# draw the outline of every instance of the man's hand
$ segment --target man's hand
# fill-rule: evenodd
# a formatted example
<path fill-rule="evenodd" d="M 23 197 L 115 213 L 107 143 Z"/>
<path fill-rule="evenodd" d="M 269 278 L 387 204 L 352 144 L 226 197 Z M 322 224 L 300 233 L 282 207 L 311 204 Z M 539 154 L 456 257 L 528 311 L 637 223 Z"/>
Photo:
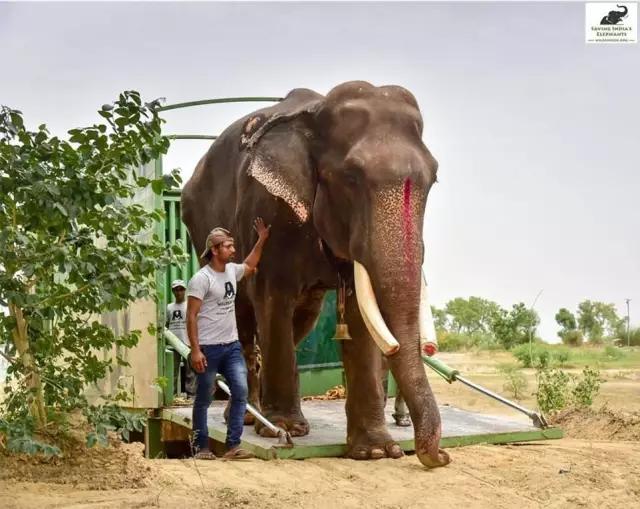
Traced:
<path fill-rule="evenodd" d="M 206 358 L 200 349 L 198 349 L 191 352 L 191 364 L 194 370 L 199 373 L 204 373 L 207 367 L 207 363 Z"/>
<path fill-rule="evenodd" d="M 259 217 L 254 220 L 253 228 L 258 234 L 259 241 L 265 242 L 269 236 L 271 225 L 265 226 L 263 219 Z"/>

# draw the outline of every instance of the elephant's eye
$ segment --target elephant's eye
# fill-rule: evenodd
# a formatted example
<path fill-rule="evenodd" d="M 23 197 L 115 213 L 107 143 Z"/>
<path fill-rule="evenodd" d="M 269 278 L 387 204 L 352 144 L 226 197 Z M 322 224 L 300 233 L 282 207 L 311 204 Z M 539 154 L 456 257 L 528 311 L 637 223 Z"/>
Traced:
<path fill-rule="evenodd" d="M 345 170 L 342 175 L 342 179 L 345 185 L 352 186 L 356 186 L 358 183 L 358 178 L 357 171 L 351 170 Z"/>

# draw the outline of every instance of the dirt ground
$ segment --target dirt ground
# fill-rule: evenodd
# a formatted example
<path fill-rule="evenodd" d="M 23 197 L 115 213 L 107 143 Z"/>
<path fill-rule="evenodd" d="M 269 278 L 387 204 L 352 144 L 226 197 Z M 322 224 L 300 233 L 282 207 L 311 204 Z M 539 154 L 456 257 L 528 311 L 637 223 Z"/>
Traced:
<path fill-rule="evenodd" d="M 0 507 L 5 509 L 22 508 L 102 508 L 189 507 L 342 508 L 361 507 L 390 508 L 425 507 L 433 505 L 500 508 L 569 507 L 640 507 L 640 374 L 640 369 L 603 373 L 605 380 L 593 411 L 567 411 L 557 417 L 568 438 L 543 442 L 500 446 L 480 445 L 449 450 L 454 461 L 447 467 L 431 471 L 423 469 L 414 455 L 400 459 L 359 462 L 340 458 L 264 462 L 256 459 L 242 462 L 144 459 L 141 444 L 114 444 L 107 449 L 93 449 L 72 458 L 37 462 L 32 459 L 0 457 Z M 449 385 L 430 376 L 439 402 L 477 411 L 514 416 L 511 412 L 457 384 Z M 501 392 L 504 380 L 497 370 L 500 358 L 449 354 L 445 361 L 462 369 L 474 380 Z M 532 405 L 532 383 L 523 398 L 524 405 Z"/>

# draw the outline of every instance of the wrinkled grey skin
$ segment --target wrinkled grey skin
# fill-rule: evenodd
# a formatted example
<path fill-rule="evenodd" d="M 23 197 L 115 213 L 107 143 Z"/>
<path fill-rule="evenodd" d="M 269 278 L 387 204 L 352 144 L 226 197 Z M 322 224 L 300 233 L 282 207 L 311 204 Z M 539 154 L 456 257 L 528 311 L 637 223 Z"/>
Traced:
<path fill-rule="evenodd" d="M 420 358 L 418 315 L 421 269 L 424 253 L 422 230 L 427 194 L 436 177 L 437 163 L 421 140 L 423 123 L 414 95 L 398 86 L 377 87 L 358 81 L 338 85 L 325 96 L 307 89 L 295 89 L 281 102 L 240 119 L 224 131 L 201 160 L 182 193 L 183 218 L 198 253 L 202 250 L 207 233 L 215 226 L 226 226 L 235 234 L 238 261 L 246 256 L 257 238 L 250 225 L 257 215 L 273 226 L 256 277 L 240 284 L 236 303 L 240 341 L 250 345 L 256 333 L 262 353 L 259 406 L 271 421 L 298 436 L 309 433 L 309 426 L 301 411 L 295 355 L 295 347 L 314 326 L 326 290 L 336 287 L 338 270 L 350 285 L 346 305 L 346 318 L 353 340 L 343 342 L 343 360 L 349 389 L 346 404 L 348 456 L 358 459 L 402 456 L 402 451 L 387 432 L 384 415 L 384 395 L 381 379 L 381 354 L 363 323 L 352 287 L 354 259 L 368 270 L 383 318 L 402 347 L 387 361 L 407 402 L 415 428 L 416 450 L 421 463 L 432 468 L 450 462 L 447 454 L 439 449 L 441 428 L 440 415 Z M 269 430 L 256 424 L 260 434 L 269 435 Z"/>
<path fill-rule="evenodd" d="M 610 11 L 607 16 L 603 17 L 600 23 L 602 25 L 614 25 L 619 23 L 621 19 L 627 15 L 628 11 L 626 6 L 616 5 L 625 11 Z"/>

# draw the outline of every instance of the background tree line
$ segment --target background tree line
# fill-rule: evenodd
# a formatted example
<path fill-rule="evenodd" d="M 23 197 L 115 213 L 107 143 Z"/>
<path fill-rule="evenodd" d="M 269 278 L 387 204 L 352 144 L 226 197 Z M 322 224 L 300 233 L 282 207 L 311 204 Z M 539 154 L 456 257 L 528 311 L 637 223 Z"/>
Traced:
<path fill-rule="evenodd" d="M 537 339 L 536 332 L 540 319 L 536 311 L 528 308 L 522 301 L 512 305 L 511 309 L 505 309 L 495 302 L 478 297 L 472 296 L 467 299 L 460 297 L 451 300 L 442 308 L 431 306 L 441 351 L 449 351 L 475 347 L 489 349 L 510 349 L 515 346 Z M 560 327 L 558 334 L 564 344 L 578 346 L 584 343 L 599 344 L 616 340 L 626 345 L 626 319 L 619 316 L 614 304 L 585 300 L 579 304 L 575 314 L 566 308 L 561 308 L 555 316 L 556 321 Z M 640 345 L 640 329 L 631 330 L 631 345 Z"/>

